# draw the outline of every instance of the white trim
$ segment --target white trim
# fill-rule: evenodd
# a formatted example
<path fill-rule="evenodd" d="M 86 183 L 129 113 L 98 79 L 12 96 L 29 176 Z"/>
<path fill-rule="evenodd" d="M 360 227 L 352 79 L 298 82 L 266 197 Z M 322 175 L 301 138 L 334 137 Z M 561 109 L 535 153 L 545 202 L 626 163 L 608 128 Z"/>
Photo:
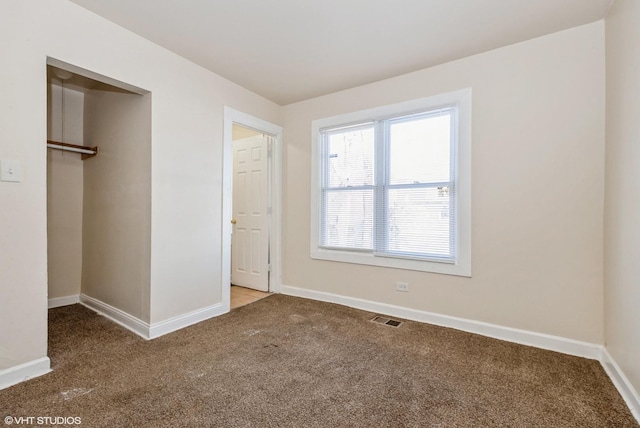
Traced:
<path fill-rule="evenodd" d="M 150 339 L 149 335 L 150 325 L 147 323 L 121 310 L 99 300 L 81 293 L 80 298 L 80 303 L 90 309 L 131 331 L 145 339 Z"/>
<path fill-rule="evenodd" d="M 640 423 L 640 396 L 624 373 L 609 353 L 605 347 L 602 351 L 601 364 L 606 372 L 626 403 L 635 419 Z"/>
<path fill-rule="evenodd" d="M 438 273 L 452 275 L 471 277 L 471 158 L 472 92 L 471 88 L 459 90 L 427 97 L 326 118 L 319 119 L 312 121 L 311 182 L 310 208 L 311 212 L 310 239 L 310 255 L 312 259 L 317 259 Z M 319 134 L 322 128 L 351 124 L 424 110 L 447 105 L 458 105 L 457 124 L 457 154 L 456 181 L 457 185 L 456 210 L 458 216 L 457 239 L 458 255 L 455 263 L 444 263 L 440 262 L 377 256 L 371 253 L 320 248 L 320 218 L 321 172 L 320 163 L 322 147 Z"/>
<path fill-rule="evenodd" d="M 223 310 L 223 303 L 217 303 L 217 304 L 206 307 L 159 322 L 151 324 L 148 331 L 148 338 L 153 339 L 192 325 L 200 322 L 223 314 L 227 312 Z"/>
<path fill-rule="evenodd" d="M 223 303 L 219 303 L 170 318 L 166 320 L 150 324 L 135 317 L 121 310 L 99 300 L 81 293 L 80 298 L 81 304 L 127 329 L 147 340 L 153 339 L 200 322 L 213 317 L 221 315 L 227 312 L 224 308 Z"/>
<path fill-rule="evenodd" d="M 71 305 L 75 304 L 80 303 L 80 294 L 73 294 L 75 295 L 63 296 L 64 297 L 50 298 L 48 300 L 48 309 Z"/>
<path fill-rule="evenodd" d="M 497 325 L 483 322 L 460 318 L 361 299 L 283 285 L 281 290 L 283 294 L 334 303 L 372 312 L 451 328 L 511 342 L 591 359 L 600 360 L 602 351 L 601 345 L 578 341 L 571 339 Z"/>
<path fill-rule="evenodd" d="M 276 293 L 280 292 L 281 284 L 281 224 L 282 162 L 283 150 L 282 127 L 225 106 L 224 113 L 222 182 L 222 234 L 221 263 L 222 313 L 228 312 L 230 308 L 231 256 L 230 252 L 231 244 L 232 195 L 233 185 L 233 155 L 232 128 L 234 123 L 274 136 L 275 141 L 272 156 L 271 199 L 272 212 L 271 221 L 271 243 L 270 247 L 271 259 L 271 271 L 269 291 Z"/>
<path fill-rule="evenodd" d="M 51 372 L 50 363 L 50 359 L 47 357 L 42 357 L 31 361 L 2 370 L 0 370 L 0 389 L 4 389 L 25 381 L 45 374 Z"/>

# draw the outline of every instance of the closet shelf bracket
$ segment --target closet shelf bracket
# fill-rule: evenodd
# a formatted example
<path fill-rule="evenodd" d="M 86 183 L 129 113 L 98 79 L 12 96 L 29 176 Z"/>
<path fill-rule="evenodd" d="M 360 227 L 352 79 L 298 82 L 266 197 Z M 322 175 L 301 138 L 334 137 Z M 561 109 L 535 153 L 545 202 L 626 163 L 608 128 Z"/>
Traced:
<path fill-rule="evenodd" d="M 99 151 L 99 147 L 91 147 L 60 142 L 55 141 L 51 140 L 47 140 L 47 148 L 57 149 L 65 151 L 69 151 L 79 153 L 81 154 L 81 159 L 84 160 L 98 155 Z"/>

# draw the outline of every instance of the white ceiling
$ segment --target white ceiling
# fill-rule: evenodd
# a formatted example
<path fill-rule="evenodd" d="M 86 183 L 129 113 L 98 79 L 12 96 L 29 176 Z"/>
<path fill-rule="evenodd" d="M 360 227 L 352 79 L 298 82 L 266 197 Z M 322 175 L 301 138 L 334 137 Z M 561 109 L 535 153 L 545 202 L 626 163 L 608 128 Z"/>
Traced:
<path fill-rule="evenodd" d="M 602 19 L 614 0 L 241 0 L 71 0 L 76 3 L 238 84 L 282 105 L 391 77 Z"/>

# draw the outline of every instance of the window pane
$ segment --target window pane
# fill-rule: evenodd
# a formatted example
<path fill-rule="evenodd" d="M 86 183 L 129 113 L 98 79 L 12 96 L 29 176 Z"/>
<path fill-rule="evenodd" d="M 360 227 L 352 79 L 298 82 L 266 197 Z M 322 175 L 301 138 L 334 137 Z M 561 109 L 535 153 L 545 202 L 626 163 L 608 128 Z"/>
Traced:
<path fill-rule="evenodd" d="M 324 235 L 322 241 L 324 246 L 364 249 L 373 249 L 373 189 L 367 190 L 325 191 L 325 222 Z"/>
<path fill-rule="evenodd" d="M 416 119 L 392 121 L 390 125 L 390 184 L 399 184 L 445 182 L 450 180 L 450 147 L 451 137 L 450 133 L 451 117 L 450 113 L 437 115 L 425 116 Z"/>
<path fill-rule="evenodd" d="M 344 187 L 368 185 L 374 185 L 374 131 L 372 126 L 367 128 L 349 129 L 329 133 L 327 150 L 328 162 L 328 188 Z"/>
<path fill-rule="evenodd" d="M 388 209 L 387 213 L 388 229 L 388 251 L 398 253 L 414 253 L 439 257 L 451 257 L 453 250 L 450 246 L 450 234 L 452 233 L 450 219 L 450 197 L 448 187 L 439 188 L 390 189 L 388 195 Z"/>

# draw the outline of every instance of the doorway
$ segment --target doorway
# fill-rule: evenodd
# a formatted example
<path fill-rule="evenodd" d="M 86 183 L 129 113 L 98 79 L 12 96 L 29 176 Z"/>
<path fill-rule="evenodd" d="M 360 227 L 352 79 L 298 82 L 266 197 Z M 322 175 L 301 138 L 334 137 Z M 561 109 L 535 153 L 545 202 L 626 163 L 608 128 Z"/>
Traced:
<path fill-rule="evenodd" d="M 232 193 L 231 286 L 238 286 L 263 292 L 269 292 L 270 256 L 270 226 L 271 209 L 269 197 L 270 191 L 270 177 L 269 170 L 273 137 L 234 123 L 233 128 L 233 189 Z"/>
<path fill-rule="evenodd" d="M 280 211 L 282 140 L 282 128 L 278 126 L 230 108 L 225 107 L 223 168 L 222 267 L 222 302 L 226 311 L 230 310 L 231 284 L 241 286 L 246 290 L 277 293 L 280 289 Z"/>

